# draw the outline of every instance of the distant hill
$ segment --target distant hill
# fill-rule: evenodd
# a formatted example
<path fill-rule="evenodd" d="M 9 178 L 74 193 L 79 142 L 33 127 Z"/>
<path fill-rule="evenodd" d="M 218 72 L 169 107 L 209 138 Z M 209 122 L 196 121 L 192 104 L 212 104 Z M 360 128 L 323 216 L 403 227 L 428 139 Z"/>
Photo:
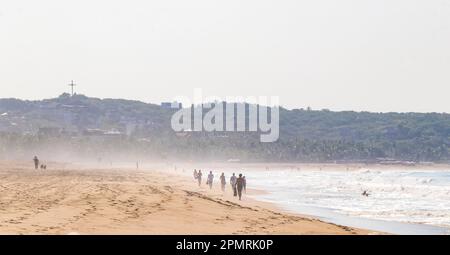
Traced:
<path fill-rule="evenodd" d="M 236 132 L 195 132 L 175 133 L 170 127 L 170 119 L 175 110 L 152 104 L 129 100 L 92 98 L 81 95 L 64 94 L 57 98 L 39 101 L 26 101 L 15 99 L 0 99 L 0 157 L 27 157 L 31 154 L 46 153 L 50 156 L 76 155 L 83 157 L 105 159 L 111 157 L 175 159 L 186 160 L 218 160 L 239 159 L 244 161 L 314 162 L 359 161 L 365 162 L 382 161 L 417 161 L 450 162 L 450 115 L 442 113 L 394 113 L 342 112 L 280 109 L 280 138 L 278 142 L 266 144 L 259 142 L 259 134 Z"/>

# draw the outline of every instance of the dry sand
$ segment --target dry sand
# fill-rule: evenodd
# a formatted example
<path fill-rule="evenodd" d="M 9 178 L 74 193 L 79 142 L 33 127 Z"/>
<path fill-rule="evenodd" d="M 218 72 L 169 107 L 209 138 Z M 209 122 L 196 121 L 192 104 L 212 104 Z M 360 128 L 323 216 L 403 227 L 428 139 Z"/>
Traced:
<path fill-rule="evenodd" d="M 289 214 L 278 209 L 271 205 L 245 198 L 240 202 L 229 194 L 230 190 L 228 185 L 226 195 L 222 194 L 217 184 L 211 191 L 206 186 L 198 188 L 192 179 L 179 176 L 167 176 L 153 170 L 107 169 L 81 168 L 52 164 L 48 170 L 33 170 L 31 166 L 17 163 L 0 162 L 0 234 L 345 234 L 369 234 L 374 232 L 351 228 L 323 222 L 309 217 Z"/>

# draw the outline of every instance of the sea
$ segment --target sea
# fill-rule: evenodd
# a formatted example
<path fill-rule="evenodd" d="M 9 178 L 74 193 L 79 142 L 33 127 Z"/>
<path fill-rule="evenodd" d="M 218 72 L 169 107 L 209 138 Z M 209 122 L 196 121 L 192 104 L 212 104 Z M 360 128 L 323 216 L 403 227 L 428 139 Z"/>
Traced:
<path fill-rule="evenodd" d="M 348 226 L 395 234 L 417 235 L 426 234 L 450 234 L 450 170 L 412 170 L 394 169 L 378 170 L 364 169 L 347 171 L 343 170 L 304 170 L 278 168 L 280 169 L 250 169 L 246 171 L 248 187 L 267 191 L 261 194 L 251 195 L 255 199 L 273 203 L 284 209 L 295 213 L 315 216 L 325 221 Z"/>

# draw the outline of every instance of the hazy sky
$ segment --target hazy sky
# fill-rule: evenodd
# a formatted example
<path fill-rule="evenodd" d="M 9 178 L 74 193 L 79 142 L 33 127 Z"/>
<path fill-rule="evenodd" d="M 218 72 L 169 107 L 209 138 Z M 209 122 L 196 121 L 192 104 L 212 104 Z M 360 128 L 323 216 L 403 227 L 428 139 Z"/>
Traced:
<path fill-rule="evenodd" d="M 9 97 L 36 99 L 54 97 L 69 91 L 68 82 L 73 79 L 78 84 L 77 91 L 89 96 L 134 99 L 155 103 L 171 99 L 177 95 L 192 96 L 194 87 L 203 88 L 206 95 L 271 95 L 280 96 L 280 103 L 290 108 L 310 107 L 314 109 L 388 111 L 450 112 L 450 0 L 292 0 L 228 0 L 224 1 L 192 0 L 137 1 L 85 0 L 70 1 L 60 0 L 0 0 L 0 98 Z"/>

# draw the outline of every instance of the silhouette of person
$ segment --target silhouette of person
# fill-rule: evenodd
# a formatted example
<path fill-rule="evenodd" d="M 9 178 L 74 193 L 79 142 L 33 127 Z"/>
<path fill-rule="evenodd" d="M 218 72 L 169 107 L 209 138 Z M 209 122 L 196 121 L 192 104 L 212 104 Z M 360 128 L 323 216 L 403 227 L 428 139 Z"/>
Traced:
<path fill-rule="evenodd" d="M 207 183 L 209 186 L 211 190 L 212 188 L 212 187 L 214 176 L 212 173 L 212 171 L 210 171 L 210 172 L 207 179 Z"/>
<path fill-rule="evenodd" d="M 242 178 L 242 174 L 239 174 L 239 176 L 236 181 L 236 186 L 239 199 L 240 200 L 241 200 L 242 194 L 243 189 L 245 180 L 246 179 Z"/>
<path fill-rule="evenodd" d="M 221 188 L 223 192 L 225 191 L 226 181 L 226 179 L 224 173 L 222 173 L 220 177 L 221 184 Z"/>
<path fill-rule="evenodd" d="M 201 186 L 202 174 L 201 170 L 199 170 L 197 174 L 198 183 L 199 187 Z"/>
<path fill-rule="evenodd" d="M 194 169 L 193 176 L 196 181 L 198 178 L 198 174 L 196 169 Z"/>
<path fill-rule="evenodd" d="M 37 170 L 39 167 L 39 160 L 37 156 L 34 156 L 33 161 L 34 161 L 35 169 Z"/>
<path fill-rule="evenodd" d="M 236 178 L 235 174 L 234 172 L 230 178 L 230 183 L 232 187 L 233 191 L 233 195 L 236 196 L 237 196 L 236 184 L 237 176 Z"/>

